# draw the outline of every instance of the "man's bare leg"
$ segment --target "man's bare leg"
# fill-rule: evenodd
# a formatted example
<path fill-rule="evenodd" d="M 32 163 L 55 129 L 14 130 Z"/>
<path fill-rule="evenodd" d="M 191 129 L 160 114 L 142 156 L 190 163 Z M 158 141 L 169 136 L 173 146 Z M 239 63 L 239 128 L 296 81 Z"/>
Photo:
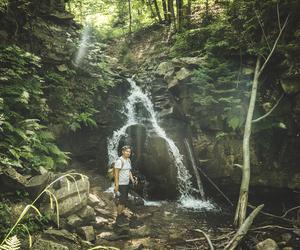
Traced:
<path fill-rule="evenodd" d="M 120 204 L 117 206 L 117 215 L 119 215 L 124 211 L 125 207 L 124 205 Z"/>

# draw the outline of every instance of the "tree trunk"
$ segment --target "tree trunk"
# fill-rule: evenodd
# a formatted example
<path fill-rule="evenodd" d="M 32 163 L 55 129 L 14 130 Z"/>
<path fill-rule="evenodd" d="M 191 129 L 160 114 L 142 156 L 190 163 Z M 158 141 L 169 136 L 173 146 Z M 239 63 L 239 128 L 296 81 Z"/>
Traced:
<path fill-rule="evenodd" d="M 207 0 L 205 2 L 205 11 L 206 15 L 205 13 L 206 17 L 208 17 L 209 11 L 209 1 Z"/>
<path fill-rule="evenodd" d="M 166 0 L 162 0 L 162 3 L 164 15 L 164 19 L 166 23 L 170 23 L 170 19 L 168 13 L 167 7 Z"/>
<path fill-rule="evenodd" d="M 283 31 L 287 24 L 289 18 L 289 14 L 286 18 L 283 25 L 281 27 L 279 11 L 277 8 L 278 23 L 279 27 L 279 33 L 271 49 L 270 47 L 270 52 L 261 66 L 261 56 L 258 56 L 257 58 L 253 81 L 251 94 L 249 106 L 245 125 L 243 143 L 243 157 L 242 176 L 242 180 L 240 190 L 239 198 L 236 210 L 234 221 L 234 225 L 242 225 L 245 219 L 247 210 L 248 202 L 248 195 L 250 179 L 250 140 L 252 120 L 254 111 L 257 92 L 258 82 L 260 76 L 273 54 L 276 48 Z M 261 25 L 262 31 L 262 36 L 261 41 L 263 38 L 267 39 L 263 28 Z"/>
<path fill-rule="evenodd" d="M 250 140 L 252 120 L 255 106 L 257 91 L 258 81 L 260 69 L 261 59 L 262 58 L 258 57 L 256 63 L 255 71 L 252 86 L 250 101 L 245 125 L 243 141 L 243 157 L 242 176 L 242 180 L 241 184 L 238 204 L 236 210 L 234 221 L 234 224 L 241 226 L 246 218 L 246 214 L 248 202 L 248 196 L 250 177 Z"/>
<path fill-rule="evenodd" d="M 147 2 L 151 12 L 151 17 L 152 17 L 156 18 L 156 16 L 154 12 L 152 7 L 151 0 L 148 0 Z"/>
<path fill-rule="evenodd" d="M 158 0 L 154 0 L 154 4 L 156 12 L 156 14 L 159 20 L 159 22 L 162 22 L 162 19 L 159 8 L 157 1 Z"/>
<path fill-rule="evenodd" d="M 192 11 L 191 8 L 192 4 L 192 0 L 188 0 L 187 5 L 187 20 L 190 20 L 191 18 Z"/>
<path fill-rule="evenodd" d="M 183 14 L 183 4 L 182 0 L 176 0 L 177 14 L 177 23 L 178 31 L 181 31 L 182 30 Z"/>
<path fill-rule="evenodd" d="M 173 0 L 168 0 L 168 12 L 170 16 L 170 24 L 172 24 L 173 23 L 176 31 L 176 22 L 174 10 L 174 5 Z"/>
<path fill-rule="evenodd" d="M 132 31 L 132 15 L 131 4 L 131 0 L 128 0 L 128 5 L 129 19 L 129 32 L 131 35 Z"/>

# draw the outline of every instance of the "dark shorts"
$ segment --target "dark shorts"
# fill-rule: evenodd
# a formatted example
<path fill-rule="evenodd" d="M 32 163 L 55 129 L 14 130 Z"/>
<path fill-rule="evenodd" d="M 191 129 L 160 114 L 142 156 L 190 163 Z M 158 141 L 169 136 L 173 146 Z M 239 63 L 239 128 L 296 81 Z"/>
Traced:
<path fill-rule="evenodd" d="M 119 189 L 120 195 L 116 200 L 116 203 L 119 204 L 127 206 L 128 202 L 128 195 L 129 189 L 129 185 L 119 185 Z"/>

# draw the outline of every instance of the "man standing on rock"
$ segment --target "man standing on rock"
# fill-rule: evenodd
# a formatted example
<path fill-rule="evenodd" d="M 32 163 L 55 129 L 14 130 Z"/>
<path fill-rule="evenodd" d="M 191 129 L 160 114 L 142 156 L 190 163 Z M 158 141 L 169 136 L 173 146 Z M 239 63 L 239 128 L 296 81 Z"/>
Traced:
<path fill-rule="evenodd" d="M 132 168 L 131 165 L 130 157 L 131 153 L 131 147 L 127 145 L 122 147 L 122 156 L 119 157 L 116 161 L 114 167 L 115 168 L 114 175 L 115 173 L 114 180 L 114 189 L 115 195 L 117 198 L 117 216 L 116 223 L 119 225 L 123 224 L 127 222 L 127 219 L 124 213 L 125 207 L 127 207 L 128 203 L 129 182 L 131 179 L 131 181 L 135 186 L 137 183 L 137 179 L 133 175 L 131 171 Z"/>

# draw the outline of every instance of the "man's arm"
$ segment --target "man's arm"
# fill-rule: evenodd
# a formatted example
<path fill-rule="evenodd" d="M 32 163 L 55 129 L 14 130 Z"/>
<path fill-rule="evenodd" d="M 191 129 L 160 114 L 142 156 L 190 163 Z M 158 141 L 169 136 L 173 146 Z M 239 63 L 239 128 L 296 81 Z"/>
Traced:
<path fill-rule="evenodd" d="M 135 180 L 131 171 L 131 169 L 129 175 L 129 176 L 132 183 L 134 183 Z"/>
<path fill-rule="evenodd" d="M 119 174 L 120 170 L 119 168 L 115 168 L 114 171 L 115 174 L 114 179 L 114 192 L 118 192 L 119 188 Z"/>
<path fill-rule="evenodd" d="M 131 181 L 135 186 L 138 182 L 137 177 L 133 176 L 132 172 L 131 171 L 130 169 L 130 173 L 129 176 Z"/>

